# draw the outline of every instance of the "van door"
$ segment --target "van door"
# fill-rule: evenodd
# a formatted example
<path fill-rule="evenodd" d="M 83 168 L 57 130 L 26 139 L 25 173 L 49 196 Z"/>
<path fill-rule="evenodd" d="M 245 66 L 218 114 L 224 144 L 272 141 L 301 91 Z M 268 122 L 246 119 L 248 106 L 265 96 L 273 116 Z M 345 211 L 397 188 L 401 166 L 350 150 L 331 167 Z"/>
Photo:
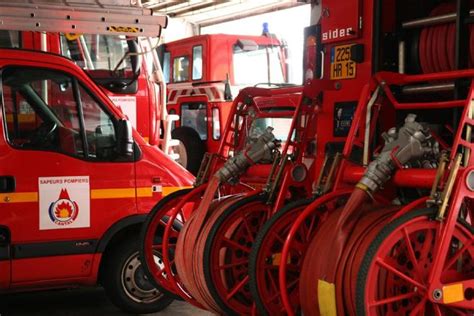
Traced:
<path fill-rule="evenodd" d="M 80 283 L 93 275 L 93 260 L 99 238 L 114 223 L 128 214 L 136 212 L 135 176 L 133 158 L 120 157 L 116 150 L 116 132 L 117 120 L 91 92 L 89 87 L 67 72 L 45 68 L 11 66 L 1 69 L 1 90 L 3 94 L 3 125 L 7 131 L 0 141 L 0 175 L 14 176 L 15 186 L 14 193 L 4 194 L 0 214 L 0 223 L 10 228 L 12 253 L 11 283 L 15 287 Z"/>

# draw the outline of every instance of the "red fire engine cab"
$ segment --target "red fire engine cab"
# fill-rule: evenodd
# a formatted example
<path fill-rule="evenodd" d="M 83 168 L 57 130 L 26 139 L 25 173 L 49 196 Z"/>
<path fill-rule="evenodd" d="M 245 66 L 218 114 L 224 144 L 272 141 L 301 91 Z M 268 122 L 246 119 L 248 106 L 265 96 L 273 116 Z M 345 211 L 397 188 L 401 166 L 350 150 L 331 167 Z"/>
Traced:
<path fill-rule="evenodd" d="M 180 163 L 193 173 L 197 172 L 205 152 L 217 152 L 223 128 L 228 117 L 233 98 L 237 95 L 240 89 L 247 86 L 279 85 L 287 83 L 287 67 L 285 55 L 285 47 L 273 34 L 263 33 L 267 35 L 257 36 L 231 35 L 222 34 L 210 35 L 201 35 L 167 43 L 161 49 L 161 55 L 164 77 L 167 84 L 167 108 L 169 114 L 179 114 L 180 120 L 175 123 L 171 138 L 179 140 L 178 151 Z"/>
<path fill-rule="evenodd" d="M 144 276 L 138 254 L 137 235 L 145 216 L 158 200 L 177 189 L 190 186 L 194 177 L 156 147 L 147 143 L 131 125 L 124 115 L 86 73 L 69 59 L 54 54 L 21 49 L 0 49 L 0 293 L 102 284 L 113 303 L 128 312 L 139 313 L 155 312 L 167 306 L 173 299 L 153 287 Z M 69 32 L 72 26 L 92 26 L 97 34 L 108 34 L 112 26 L 120 30 L 116 35 L 137 36 L 133 32 L 135 18 L 140 21 L 140 34 L 144 36 L 158 33 L 166 18 L 152 15 L 150 11 L 142 10 L 140 16 L 130 15 L 130 10 L 124 10 L 119 21 L 117 11 L 112 22 L 108 21 L 110 11 L 80 7 L 66 9 L 56 6 L 0 3 L 1 29 L 50 31 Z M 78 16 L 91 18 L 82 21 Z"/>

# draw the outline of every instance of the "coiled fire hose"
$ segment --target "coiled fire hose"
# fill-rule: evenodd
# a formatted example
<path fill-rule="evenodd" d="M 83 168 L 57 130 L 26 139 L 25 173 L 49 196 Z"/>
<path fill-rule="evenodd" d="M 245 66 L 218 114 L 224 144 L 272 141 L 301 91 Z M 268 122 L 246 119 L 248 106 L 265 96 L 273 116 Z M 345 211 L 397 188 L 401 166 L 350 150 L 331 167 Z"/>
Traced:
<path fill-rule="evenodd" d="M 217 209 L 224 209 L 241 196 L 239 195 L 231 196 L 215 199 L 216 193 L 220 184 L 237 178 L 242 174 L 251 166 L 263 160 L 271 160 L 278 143 L 272 132 L 273 128 L 268 127 L 262 135 L 254 142 L 234 157 L 230 158 L 211 178 L 198 208 L 191 217 L 185 224 L 178 238 L 176 249 L 176 264 L 179 276 L 190 295 L 192 296 L 207 309 L 216 313 L 222 313 L 218 306 L 214 301 L 206 288 L 202 265 L 203 263 L 203 256 L 200 238 L 204 238 L 204 230 L 206 223 Z"/>
<path fill-rule="evenodd" d="M 419 37 L 418 50 L 420 66 L 423 73 L 428 73 L 441 72 L 455 70 L 455 53 L 456 27 L 455 23 L 448 23 L 446 24 L 428 26 L 422 29 Z M 429 16 L 437 16 L 452 13 L 456 11 L 456 5 L 453 1 L 441 4 L 432 10 Z M 470 33 L 469 38 L 470 43 L 468 64 L 469 68 L 474 67 L 474 24 L 469 26 Z"/>
<path fill-rule="evenodd" d="M 360 210 L 367 201 L 372 200 L 373 195 L 390 179 L 397 169 L 403 168 L 406 164 L 427 158 L 434 159 L 439 154 L 438 145 L 432 138 L 428 129 L 421 124 L 415 121 L 416 115 L 411 114 L 406 117 L 404 125 L 397 132 L 393 127 L 388 133 L 384 133 L 385 145 L 378 157 L 370 163 L 364 175 L 358 183 L 346 204 L 328 229 L 324 230 L 326 223 L 318 234 L 322 234 L 323 230 L 326 236 L 325 240 L 331 240 L 330 244 L 318 249 L 324 255 L 324 259 L 314 260 L 310 268 L 312 281 L 316 276 L 318 280 L 317 291 L 318 299 L 326 304 L 319 304 L 319 312 L 311 311 L 314 306 L 302 300 L 303 313 L 310 315 L 337 315 L 336 306 L 335 291 L 337 275 L 340 260 L 343 255 L 346 244 L 364 213 Z M 299 292 L 307 292 L 314 297 L 314 290 L 310 291 L 303 290 Z M 309 268 L 306 261 L 303 270 Z M 309 252 L 305 258 L 311 260 Z M 301 286 L 305 287 L 309 282 L 304 282 Z M 327 310 L 330 305 L 332 310 Z"/>

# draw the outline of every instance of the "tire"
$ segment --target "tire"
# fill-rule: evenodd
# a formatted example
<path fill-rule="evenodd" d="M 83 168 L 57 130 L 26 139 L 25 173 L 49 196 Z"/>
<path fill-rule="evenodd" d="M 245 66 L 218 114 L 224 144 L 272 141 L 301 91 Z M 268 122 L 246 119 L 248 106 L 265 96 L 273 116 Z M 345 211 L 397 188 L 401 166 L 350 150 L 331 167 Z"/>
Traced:
<path fill-rule="evenodd" d="M 435 218 L 437 211 L 436 209 L 420 209 L 408 213 L 394 220 L 384 227 L 370 244 L 361 264 L 359 270 L 357 277 L 356 290 L 356 315 L 361 316 L 367 315 L 365 305 L 365 293 L 367 281 L 367 278 L 369 274 L 372 263 L 382 244 L 398 227 L 418 217 L 426 217 L 429 219 Z M 468 223 L 463 220 L 457 219 L 459 224 L 472 234 L 474 234 L 474 227 L 469 225 Z"/>
<path fill-rule="evenodd" d="M 147 216 L 145 221 L 142 226 L 139 239 L 140 241 L 139 249 L 140 253 L 140 258 L 144 261 L 146 249 L 145 248 L 145 240 L 148 229 L 157 213 L 167 204 L 171 201 L 175 199 L 185 195 L 192 191 L 194 189 L 184 189 L 177 191 L 170 194 L 161 199 L 152 209 L 150 213 Z M 146 275 L 152 284 L 161 291 L 172 297 L 176 299 L 182 300 L 183 299 L 179 296 L 169 292 L 162 288 L 155 280 L 153 274 L 150 270 L 147 264 L 143 264 L 143 269 Z M 161 236 L 160 237 L 160 243 L 161 241 Z"/>
<path fill-rule="evenodd" d="M 129 236 L 129 239 L 125 239 L 117 244 L 105 254 L 101 276 L 102 284 L 110 301 L 116 306 L 127 313 L 139 314 L 154 313 L 162 310 L 172 303 L 173 299 L 159 290 L 153 287 L 146 277 L 141 264 L 138 249 L 138 245 L 136 236 Z"/>
<path fill-rule="evenodd" d="M 181 126 L 173 130 L 171 134 L 172 138 L 180 141 L 180 146 L 184 147 L 184 151 L 179 150 L 181 151 L 183 160 L 179 161 L 182 165 L 185 168 L 189 171 L 196 176 L 199 169 L 205 153 L 206 149 L 205 143 L 201 139 L 198 133 L 194 129 L 185 126 Z M 183 151 L 186 154 L 184 158 Z"/>

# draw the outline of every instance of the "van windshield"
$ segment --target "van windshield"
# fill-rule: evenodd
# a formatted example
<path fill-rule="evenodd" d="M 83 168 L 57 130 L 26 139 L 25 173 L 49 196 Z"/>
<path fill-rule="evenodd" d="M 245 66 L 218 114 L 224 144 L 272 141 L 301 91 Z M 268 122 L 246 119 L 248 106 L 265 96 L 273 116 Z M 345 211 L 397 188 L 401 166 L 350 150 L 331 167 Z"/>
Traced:
<path fill-rule="evenodd" d="M 234 45 L 233 54 L 233 62 L 234 84 L 237 85 L 253 86 L 257 84 L 268 83 L 278 84 L 285 83 L 284 70 L 283 71 L 284 64 L 281 59 L 281 46 L 258 46 L 258 49 L 254 50 L 242 50 L 238 45 Z"/>

